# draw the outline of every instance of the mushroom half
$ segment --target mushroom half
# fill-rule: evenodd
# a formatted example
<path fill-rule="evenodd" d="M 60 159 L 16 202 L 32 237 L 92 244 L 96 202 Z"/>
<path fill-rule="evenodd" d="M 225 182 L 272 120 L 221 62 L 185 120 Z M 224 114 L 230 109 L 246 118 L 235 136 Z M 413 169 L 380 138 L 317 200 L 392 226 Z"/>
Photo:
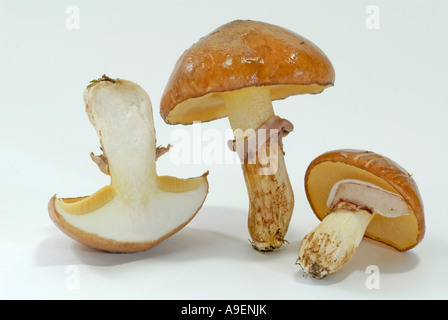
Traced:
<path fill-rule="evenodd" d="M 170 176 L 158 176 L 156 170 L 156 158 L 167 149 L 157 147 L 150 98 L 143 88 L 133 82 L 121 79 L 114 79 L 105 76 L 92 82 L 84 91 L 84 100 L 88 116 L 99 137 L 103 154 L 99 156 L 91 155 L 102 171 L 110 176 L 111 183 L 90 196 L 74 198 L 60 198 L 54 195 L 49 202 L 49 213 L 51 218 L 58 227 L 69 236 L 90 247 L 110 252 L 135 252 L 149 249 L 184 227 L 195 215 L 201 207 L 208 193 L 207 173 L 197 178 L 181 179 Z"/>
<path fill-rule="evenodd" d="M 294 129 L 292 123 L 275 115 L 272 101 L 300 94 L 316 94 L 333 85 L 335 75 L 333 67 L 326 55 L 310 41 L 291 31 L 278 26 L 256 21 L 236 20 L 222 26 L 202 38 L 183 53 L 176 64 L 163 94 L 160 109 L 161 117 L 169 124 L 191 124 L 196 121 L 210 121 L 224 117 L 228 117 L 236 139 L 230 143 L 231 149 L 237 152 L 240 157 L 249 199 L 248 226 L 254 248 L 261 251 L 268 251 L 282 246 L 288 228 L 294 205 L 294 196 L 285 165 L 283 145 L 281 139 Z"/>
<path fill-rule="evenodd" d="M 416 246 L 424 237 L 425 225 L 422 200 L 417 185 L 409 173 L 392 160 L 376 153 L 366 151 L 345 149 L 325 153 L 313 160 L 307 170 L 305 177 L 305 190 L 312 209 L 321 222 L 314 230 L 305 236 L 300 245 L 298 263 L 304 271 L 315 278 L 320 279 L 341 269 L 351 258 L 364 236 L 391 246 L 400 251 L 406 251 Z"/>

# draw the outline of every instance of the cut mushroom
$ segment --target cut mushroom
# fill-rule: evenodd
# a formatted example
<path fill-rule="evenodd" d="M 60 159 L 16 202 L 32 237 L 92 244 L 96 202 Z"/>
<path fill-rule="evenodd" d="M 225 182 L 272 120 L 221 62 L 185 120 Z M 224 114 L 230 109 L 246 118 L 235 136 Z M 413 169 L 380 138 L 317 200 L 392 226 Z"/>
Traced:
<path fill-rule="evenodd" d="M 297 262 L 306 274 L 310 274 L 315 278 L 320 279 L 341 269 L 350 259 L 358 247 L 364 236 L 387 244 L 402 252 L 414 247 L 423 239 L 425 228 L 423 206 L 416 183 L 406 171 L 390 159 L 372 152 L 353 150 L 337 150 L 324 154 L 313 160 L 308 168 L 305 178 L 305 186 L 308 199 L 313 210 L 317 216 L 322 222 L 302 240 L 299 250 L 299 256 Z"/>
<path fill-rule="evenodd" d="M 294 128 L 290 122 L 275 115 L 272 101 L 300 94 L 316 94 L 333 85 L 335 76 L 333 66 L 323 52 L 310 41 L 286 29 L 262 22 L 237 20 L 222 26 L 200 40 L 185 51 L 178 61 L 167 84 L 162 98 L 160 112 L 166 123 L 187 125 L 197 121 L 210 121 L 227 116 L 235 135 L 236 141 L 231 143 L 231 149 L 237 151 L 241 159 L 244 176 L 249 198 L 249 209 L 248 226 L 254 248 L 261 251 L 268 251 L 282 246 L 288 228 L 294 205 L 293 192 L 286 169 L 281 139 Z M 244 146 L 243 150 L 238 150 L 238 145 Z M 251 145 L 251 141 L 255 141 L 256 145 Z"/>
<path fill-rule="evenodd" d="M 53 196 L 49 203 L 49 213 L 51 218 L 58 227 L 69 236 L 90 247 L 110 252 L 135 252 L 149 249 L 184 227 L 196 214 L 205 200 L 208 190 L 207 173 L 199 177 L 187 179 L 181 179 L 169 176 L 158 176 L 156 170 L 157 147 L 150 99 L 144 89 L 132 82 L 121 79 L 112 79 L 104 76 L 89 85 L 84 92 L 84 99 L 88 116 L 96 130 L 100 140 L 103 152 L 101 156 L 90 155 L 103 172 L 111 176 L 111 183 L 90 196 L 75 198 L 61 198 Z"/>

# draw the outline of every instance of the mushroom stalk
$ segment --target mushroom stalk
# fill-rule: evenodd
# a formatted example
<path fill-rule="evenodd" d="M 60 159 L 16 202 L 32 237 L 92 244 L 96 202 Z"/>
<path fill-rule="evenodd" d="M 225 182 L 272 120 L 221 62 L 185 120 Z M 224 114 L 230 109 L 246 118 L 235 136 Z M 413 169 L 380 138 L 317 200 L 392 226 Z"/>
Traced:
<path fill-rule="evenodd" d="M 287 231 L 294 207 L 294 196 L 287 172 L 281 143 L 277 143 L 271 139 L 267 139 L 264 147 L 257 146 L 257 155 L 252 162 L 243 158 L 242 167 L 250 203 L 248 218 L 248 225 L 253 247 L 260 251 L 269 251 L 282 246 Z M 229 120 L 237 141 L 243 137 L 236 135 L 237 130 L 241 130 L 245 139 L 272 117 L 275 116 L 271 100 L 269 87 L 260 86 L 258 87 L 250 87 L 223 93 Z M 270 136 L 268 131 L 265 136 Z"/>
<path fill-rule="evenodd" d="M 85 91 L 84 96 L 89 118 L 96 130 L 101 142 L 104 157 L 107 161 L 111 180 L 111 184 L 118 196 L 130 203 L 138 203 L 143 204 L 149 200 L 148 196 L 152 192 L 141 192 L 141 190 L 153 191 L 157 189 L 156 152 L 156 144 L 155 131 L 147 128 L 154 128 L 150 100 L 145 98 L 140 101 L 130 99 L 131 95 L 116 95 L 121 101 L 109 102 L 103 95 L 96 93 L 96 87 L 92 86 Z M 127 82 L 121 85 L 126 90 Z"/>
<path fill-rule="evenodd" d="M 340 205 L 338 209 L 335 210 L 325 217 L 322 221 L 313 231 L 306 235 L 301 244 L 299 250 L 299 256 L 297 262 L 301 267 L 305 273 L 311 274 L 314 278 L 321 279 L 328 275 L 336 272 L 344 266 L 350 259 L 358 247 L 370 222 L 375 216 L 368 211 L 355 206 Z"/>

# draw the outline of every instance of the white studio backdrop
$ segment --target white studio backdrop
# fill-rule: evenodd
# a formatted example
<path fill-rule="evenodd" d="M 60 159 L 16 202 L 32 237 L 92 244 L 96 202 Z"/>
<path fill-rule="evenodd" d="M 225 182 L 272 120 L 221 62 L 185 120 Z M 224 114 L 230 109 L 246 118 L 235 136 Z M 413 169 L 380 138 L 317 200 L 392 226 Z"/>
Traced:
<path fill-rule="evenodd" d="M 444 1 L 298 1 L 174 1 L 22 1 L 0 0 L 0 251 L 0 298 L 5 299 L 63 298 L 122 299 L 382 299 L 447 298 L 448 282 L 441 272 L 448 262 L 445 205 L 448 186 L 448 134 L 447 61 L 448 3 Z M 172 144 L 174 130 L 185 130 L 193 137 L 194 127 L 167 126 L 159 114 L 160 98 L 177 59 L 190 45 L 219 26 L 236 19 L 258 20 L 282 26 L 306 37 L 322 49 L 333 63 L 336 73 L 335 86 L 318 95 L 295 96 L 274 103 L 275 112 L 295 124 L 295 130 L 284 139 L 286 163 L 295 195 L 295 210 L 286 239 L 290 242 L 277 252 L 263 254 L 251 249 L 247 227 L 248 198 L 241 169 L 237 161 L 229 163 L 196 155 L 201 161 L 177 164 L 168 153 L 158 161 L 158 173 L 182 177 L 198 176 L 209 169 L 210 190 L 203 207 L 191 223 L 173 236 L 147 252 L 124 255 L 108 254 L 90 249 L 69 238 L 53 225 L 47 213 L 48 200 L 55 194 L 66 197 L 88 195 L 110 182 L 89 159 L 90 152 L 99 153 L 99 140 L 84 111 L 82 92 L 89 81 L 104 75 L 131 80 L 142 86 L 151 97 L 158 145 Z M 370 150 L 392 158 L 411 173 L 419 186 L 425 207 L 427 233 L 419 246 L 404 254 L 366 239 L 347 266 L 338 273 L 320 281 L 304 276 L 295 263 L 301 239 L 318 224 L 304 195 L 303 178 L 308 164 L 322 152 L 340 148 L 352 148 Z M 227 119 L 201 124 L 196 152 L 203 152 L 209 142 L 206 130 L 218 130 L 224 138 L 230 127 Z M 379 287 L 369 285 L 370 266 L 379 267 Z M 222 155 L 229 154 L 223 138 Z"/>

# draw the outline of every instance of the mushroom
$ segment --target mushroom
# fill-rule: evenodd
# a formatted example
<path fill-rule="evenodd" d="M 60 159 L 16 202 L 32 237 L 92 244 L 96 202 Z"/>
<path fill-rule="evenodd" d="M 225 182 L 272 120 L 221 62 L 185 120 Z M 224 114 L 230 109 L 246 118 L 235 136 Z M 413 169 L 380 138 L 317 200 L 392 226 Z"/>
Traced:
<path fill-rule="evenodd" d="M 351 258 L 364 236 L 391 246 L 399 251 L 405 251 L 414 247 L 424 238 L 425 226 L 422 200 L 414 179 L 405 170 L 392 160 L 374 152 L 346 149 L 326 152 L 313 160 L 306 171 L 305 180 L 306 194 L 312 209 L 321 222 L 313 231 L 306 235 L 300 245 L 298 263 L 306 274 L 310 274 L 315 278 L 320 279 L 341 269 Z"/>
<path fill-rule="evenodd" d="M 156 148 L 156 142 L 150 98 L 143 88 L 131 81 L 104 76 L 92 82 L 84 91 L 84 99 L 87 114 L 99 137 L 103 155 L 97 156 L 91 155 L 102 171 L 110 175 L 111 183 L 90 196 L 74 198 L 60 198 L 54 195 L 49 202 L 49 214 L 54 223 L 65 233 L 76 240 L 90 247 L 109 252 L 133 252 L 146 250 L 151 248 L 181 229 L 192 219 L 201 207 L 208 192 L 207 172 L 200 177 L 185 179 L 168 176 L 158 176 L 156 170 L 157 151 L 165 152 L 166 148 Z"/>
<path fill-rule="evenodd" d="M 230 142 L 231 149 L 236 151 L 240 157 L 249 199 L 248 227 L 254 248 L 261 251 L 268 251 L 282 246 L 288 228 L 294 205 L 293 192 L 286 169 L 281 138 L 294 129 L 292 123 L 275 115 L 272 101 L 285 98 L 289 96 L 308 93 L 316 94 L 333 85 L 335 74 L 332 64 L 322 51 L 310 41 L 291 31 L 278 26 L 256 21 L 246 21 L 236 20 L 220 27 L 197 42 L 184 52 L 178 60 L 170 77 L 161 100 L 160 113 L 166 123 L 188 125 L 198 121 L 207 122 L 227 116 L 237 141 Z"/>

